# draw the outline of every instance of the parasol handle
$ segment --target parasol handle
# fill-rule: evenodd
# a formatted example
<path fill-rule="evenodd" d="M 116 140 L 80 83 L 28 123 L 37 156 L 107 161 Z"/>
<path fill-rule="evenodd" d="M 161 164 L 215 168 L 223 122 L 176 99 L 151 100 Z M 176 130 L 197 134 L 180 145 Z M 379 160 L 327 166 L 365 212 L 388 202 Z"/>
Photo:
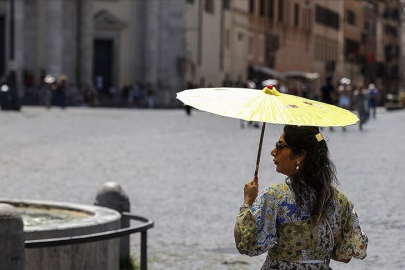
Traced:
<path fill-rule="evenodd" d="M 256 166 L 254 175 L 256 179 L 258 175 L 258 173 L 260 161 L 261 152 L 263 140 L 265 129 L 265 122 L 263 122 L 262 125 L 260 140 L 259 145 L 257 156 Z"/>

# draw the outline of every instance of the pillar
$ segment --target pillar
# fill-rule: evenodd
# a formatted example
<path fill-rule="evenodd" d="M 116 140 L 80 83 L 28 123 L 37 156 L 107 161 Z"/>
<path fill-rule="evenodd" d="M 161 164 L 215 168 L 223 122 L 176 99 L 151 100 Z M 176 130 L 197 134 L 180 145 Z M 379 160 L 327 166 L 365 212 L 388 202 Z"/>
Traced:
<path fill-rule="evenodd" d="M 63 0 L 46 0 L 46 22 L 48 22 L 46 25 L 45 57 L 46 61 L 45 65 L 47 74 L 49 74 L 56 78 L 58 78 L 62 73 L 62 66 L 63 44 L 63 12 Z"/>
<path fill-rule="evenodd" d="M 84 1 L 80 1 L 77 3 L 81 5 L 80 12 L 81 10 L 80 17 L 81 15 L 80 22 L 81 24 L 79 28 L 80 30 L 80 42 L 79 47 L 80 63 L 79 61 L 80 68 L 80 72 L 78 80 L 82 89 L 87 88 L 93 87 L 93 52 L 94 48 L 93 44 L 94 38 L 94 24 L 93 20 L 94 8 L 94 0 L 88 0 Z"/>
<path fill-rule="evenodd" d="M 100 189 L 97 193 L 95 202 L 93 203 L 96 205 L 110 208 L 115 210 L 121 213 L 126 212 L 130 212 L 130 204 L 129 199 L 127 195 L 119 184 L 115 182 L 106 182 Z M 121 237 L 120 243 L 120 261 L 126 261 L 130 259 L 130 240 L 129 235 Z M 121 217 L 121 228 L 126 228 L 130 226 L 130 219 L 125 217 Z"/>
<path fill-rule="evenodd" d="M 22 217 L 19 213 L 15 208 L 8 204 L 0 203 L 0 255 L 1 269 L 24 270 L 25 242 Z"/>
<path fill-rule="evenodd" d="M 144 52 L 144 67 L 145 71 L 144 78 L 145 82 L 155 84 L 158 76 L 158 70 L 160 59 L 160 52 L 159 48 L 160 36 L 161 35 L 159 27 L 159 23 L 162 18 L 157 19 L 159 14 L 158 14 L 160 2 L 161 0 L 157 1 L 145 1 L 146 7 L 145 13 L 146 15 L 145 21 Z"/>

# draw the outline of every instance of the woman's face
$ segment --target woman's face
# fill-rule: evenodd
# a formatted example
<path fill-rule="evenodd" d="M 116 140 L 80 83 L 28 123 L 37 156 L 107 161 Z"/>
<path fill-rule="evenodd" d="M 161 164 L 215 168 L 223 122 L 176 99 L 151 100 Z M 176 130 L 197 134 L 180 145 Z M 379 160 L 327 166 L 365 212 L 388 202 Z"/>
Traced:
<path fill-rule="evenodd" d="M 296 156 L 292 155 L 292 151 L 284 140 L 284 132 L 280 137 L 277 143 L 279 144 L 278 151 L 276 146 L 271 152 L 271 154 L 274 158 L 273 159 L 274 163 L 276 166 L 276 171 L 287 176 L 290 176 L 296 172 L 297 162 L 302 160 L 303 158 L 297 155 Z"/>

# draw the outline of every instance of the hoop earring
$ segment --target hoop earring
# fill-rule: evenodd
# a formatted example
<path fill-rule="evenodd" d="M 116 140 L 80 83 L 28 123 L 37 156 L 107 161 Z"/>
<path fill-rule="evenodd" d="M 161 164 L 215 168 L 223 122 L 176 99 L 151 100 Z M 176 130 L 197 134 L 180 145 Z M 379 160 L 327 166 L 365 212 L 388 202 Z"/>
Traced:
<path fill-rule="evenodd" d="M 299 170 L 300 161 L 297 161 L 297 165 L 296 170 Z"/>

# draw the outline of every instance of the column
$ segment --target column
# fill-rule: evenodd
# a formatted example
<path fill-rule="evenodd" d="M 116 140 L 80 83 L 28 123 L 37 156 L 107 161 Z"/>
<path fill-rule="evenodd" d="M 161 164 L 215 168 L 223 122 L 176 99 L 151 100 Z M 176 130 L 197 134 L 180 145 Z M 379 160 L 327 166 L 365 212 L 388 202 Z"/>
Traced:
<path fill-rule="evenodd" d="M 19 212 L 12 206 L 8 204 L 1 203 L 0 206 L 0 253 L 1 269 L 24 270 L 25 259 L 24 255 L 25 251 L 25 244 L 24 227 L 22 218 Z"/>
<path fill-rule="evenodd" d="M 155 84 L 157 76 L 157 70 L 159 58 L 160 53 L 158 49 L 159 37 L 160 34 L 159 23 L 162 18 L 158 18 L 158 13 L 159 5 L 161 0 L 156 1 L 146 1 L 146 7 L 145 14 L 147 14 L 145 20 L 144 52 L 144 66 L 145 74 L 144 81 L 147 83 L 151 83 Z"/>
<path fill-rule="evenodd" d="M 94 25 L 93 21 L 94 7 L 94 0 L 87 0 L 85 1 L 80 1 L 77 3 L 81 5 L 80 13 L 81 19 L 79 20 L 81 24 L 79 28 L 80 30 L 80 43 L 79 47 L 80 63 L 79 61 L 80 69 L 80 78 L 78 78 L 82 88 L 88 88 L 93 86 L 93 64 L 94 62 L 93 57 Z"/>
<path fill-rule="evenodd" d="M 62 26 L 63 14 L 63 0 L 46 0 L 46 24 L 45 59 L 46 73 L 51 75 L 57 78 L 62 74 L 62 63 L 63 41 L 63 30 Z"/>
<path fill-rule="evenodd" d="M 25 39 L 24 38 L 25 31 L 24 24 L 25 12 L 24 10 L 25 6 L 23 0 L 14 0 L 14 59 L 14 63 L 9 63 L 14 66 L 16 72 L 17 84 L 17 96 L 19 97 L 23 96 L 24 92 L 23 79 L 23 70 L 25 66 L 24 59 L 24 54 L 25 48 L 24 43 Z"/>

